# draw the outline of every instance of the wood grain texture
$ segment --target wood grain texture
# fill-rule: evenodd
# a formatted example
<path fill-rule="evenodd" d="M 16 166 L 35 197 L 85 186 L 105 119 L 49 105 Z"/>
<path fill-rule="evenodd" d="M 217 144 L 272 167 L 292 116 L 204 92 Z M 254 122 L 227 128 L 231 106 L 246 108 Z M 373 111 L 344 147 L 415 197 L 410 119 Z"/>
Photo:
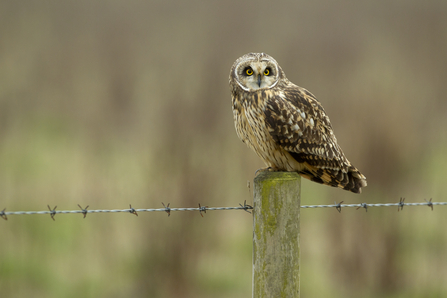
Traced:
<path fill-rule="evenodd" d="M 266 171 L 260 173 L 254 180 L 253 257 L 253 297 L 257 298 L 266 297 L 300 297 L 300 199 L 301 179 L 297 172 L 270 172 Z"/>

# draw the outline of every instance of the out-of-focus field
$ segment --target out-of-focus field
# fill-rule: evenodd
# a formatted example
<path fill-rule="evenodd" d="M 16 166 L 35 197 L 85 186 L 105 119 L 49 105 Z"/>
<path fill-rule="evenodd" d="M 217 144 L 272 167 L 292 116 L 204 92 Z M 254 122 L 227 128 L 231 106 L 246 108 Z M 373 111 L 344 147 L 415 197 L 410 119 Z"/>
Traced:
<path fill-rule="evenodd" d="M 280 63 L 290 80 L 314 93 L 329 113 L 338 140 L 351 162 L 365 174 L 369 181 L 361 196 L 302 180 L 302 204 L 399 202 L 400 196 L 411 202 L 447 200 L 447 1 L 236 1 L 103 1 L 69 0 L 57 1 L 1 0 L 0 5 L 0 210 L 45 210 L 48 204 L 58 210 L 77 209 L 77 204 L 94 209 L 162 208 L 161 202 L 170 203 L 171 207 L 230 206 L 253 201 L 247 185 L 263 162 L 235 136 L 228 85 L 229 68 L 238 57 L 252 51 L 269 53 Z M 10 297 L 251 297 L 252 216 L 242 211 L 208 211 L 202 219 L 198 212 L 157 213 L 123 214 L 56 215 L 54 223 L 48 215 L 10 216 L 7 221 L 0 220 L 0 296 Z M 439 206 L 432 211 L 426 207 L 406 207 L 399 213 L 396 208 L 344 209 L 341 214 L 330 209 L 306 209 L 301 211 L 301 297 L 447 297 L 447 207 Z"/>

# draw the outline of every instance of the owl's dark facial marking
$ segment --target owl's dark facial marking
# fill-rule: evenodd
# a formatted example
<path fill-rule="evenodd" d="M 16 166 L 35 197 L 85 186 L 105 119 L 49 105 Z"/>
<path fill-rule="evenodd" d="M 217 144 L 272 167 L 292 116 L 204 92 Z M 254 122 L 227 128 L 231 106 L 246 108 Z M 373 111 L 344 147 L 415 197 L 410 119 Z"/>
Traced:
<path fill-rule="evenodd" d="M 243 73 L 242 71 L 242 75 L 247 76 L 252 76 L 253 74 L 254 73 L 252 68 L 250 67 L 245 67 Z"/>

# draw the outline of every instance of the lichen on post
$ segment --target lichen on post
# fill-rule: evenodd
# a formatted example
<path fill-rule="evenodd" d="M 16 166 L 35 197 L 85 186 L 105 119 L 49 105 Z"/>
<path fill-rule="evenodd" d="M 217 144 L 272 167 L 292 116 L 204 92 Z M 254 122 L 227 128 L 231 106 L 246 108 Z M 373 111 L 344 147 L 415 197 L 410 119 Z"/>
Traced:
<path fill-rule="evenodd" d="M 300 297 L 300 245 L 299 241 L 300 231 L 300 196 L 301 180 L 299 175 L 294 172 L 270 172 L 266 171 L 260 173 L 254 180 L 253 261 L 253 298 L 269 297 Z"/>

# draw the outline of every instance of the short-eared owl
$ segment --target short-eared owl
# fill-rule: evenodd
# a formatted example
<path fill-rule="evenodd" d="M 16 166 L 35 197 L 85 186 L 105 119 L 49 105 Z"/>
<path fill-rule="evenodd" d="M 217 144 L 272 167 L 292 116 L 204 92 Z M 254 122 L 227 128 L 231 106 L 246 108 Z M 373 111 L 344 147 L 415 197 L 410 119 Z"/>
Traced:
<path fill-rule="evenodd" d="M 249 53 L 236 60 L 232 67 L 229 78 L 232 100 L 235 125 L 238 137 L 252 149 L 265 162 L 266 166 L 275 171 L 296 171 L 302 176 L 313 181 L 358 193 L 367 185 L 366 178 L 348 161 L 337 142 L 329 119 L 320 103 L 309 91 L 290 82 L 275 59 L 264 53 Z"/>

